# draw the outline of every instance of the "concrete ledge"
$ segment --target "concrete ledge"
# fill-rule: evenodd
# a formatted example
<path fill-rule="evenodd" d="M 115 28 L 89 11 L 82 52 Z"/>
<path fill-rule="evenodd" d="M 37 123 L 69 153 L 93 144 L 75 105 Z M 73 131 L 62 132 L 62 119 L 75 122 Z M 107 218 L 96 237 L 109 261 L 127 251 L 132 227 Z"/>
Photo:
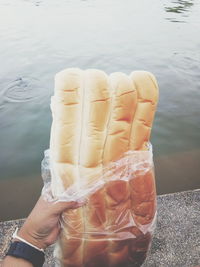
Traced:
<path fill-rule="evenodd" d="M 152 245 L 146 261 L 143 265 L 143 267 L 192 267 L 200 265 L 200 190 L 196 190 L 158 196 L 158 212 L 157 225 L 154 236 Z M 16 220 L 14 221 L 0 222 L 0 258 L 3 258 L 9 244 L 12 234 L 16 227 L 20 227 L 24 220 Z M 52 267 L 55 265 L 52 252 L 54 247 L 51 247 L 47 249 L 45 267 Z"/>

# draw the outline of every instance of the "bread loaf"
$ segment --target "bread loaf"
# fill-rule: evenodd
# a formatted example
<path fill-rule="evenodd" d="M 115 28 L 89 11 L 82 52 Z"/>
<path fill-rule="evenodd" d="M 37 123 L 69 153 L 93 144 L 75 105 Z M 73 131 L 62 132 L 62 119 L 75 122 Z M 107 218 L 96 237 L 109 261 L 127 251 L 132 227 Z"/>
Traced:
<path fill-rule="evenodd" d="M 76 181 L 79 180 L 79 172 L 78 168 L 79 156 L 79 151 L 78 134 L 81 128 L 81 119 L 80 121 L 82 105 L 80 94 L 81 96 L 82 71 L 78 69 L 68 69 L 57 74 L 55 78 L 55 93 L 52 98 L 51 105 L 53 120 L 51 131 L 50 148 L 50 154 L 52 165 L 52 191 L 55 196 L 59 194 L 63 189 L 68 187 Z M 83 208 L 79 208 L 74 210 L 69 210 L 63 214 L 63 230 L 61 234 L 59 242 L 62 249 L 62 257 L 64 266 L 69 266 L 70 262 L 73 262 L 77 266 L 82 266 L 82 257 L 83 243 L 81 234 L 84 230 L 83 215 Z M 65 225 L 65 222 L 71 222 L 71 227 Z"/>
<path fill-rule="evenodd" d="M 140 266 L 145 259 L 151 239 L 151 234 L 147 229 L 154 219 L 156 210 L 156 193 L 153 169 L 149 168 L 146 172 L 140 171 L 146 168 L 145 153 L 135 159 L 139 164 L 142 159 L 145 165 L 136 172 L 130 174 L 131 178 L 127 180 L 122 178 L 129 166 L 123 165 L 114 171 L 111 163 L 117 162 L 129 151 L 143 151 L 148 150 L 148 144 L 158 97 L 158 87 L 154 76 L 148 72 L 140 71 L 134 72 L 128 75 L 121 73 L 113 73 L 109 76 L 102 71 L 93 69 L 84 71 L 74 68 L 62 71 L 55 76 L 55 92 L 51 102 L 53 121 L 51 131 L 50 150 L 52 181 L 52 192 L 56 196 L 71 185 L 76 184 L 78 190 L 92 186 L 99 179 L 104 179 L 104 185 L 89 195 L 86 206 L 73 210 L 69 210 L 63 214 L 63 228 L 56 251 L 56 256 L 60 261 L 61 266 L 71 267 L 126 266 L 131 263 L 131 266 Z M 108 173 L 114 172 L 117 179 L 110 179 Z"/>

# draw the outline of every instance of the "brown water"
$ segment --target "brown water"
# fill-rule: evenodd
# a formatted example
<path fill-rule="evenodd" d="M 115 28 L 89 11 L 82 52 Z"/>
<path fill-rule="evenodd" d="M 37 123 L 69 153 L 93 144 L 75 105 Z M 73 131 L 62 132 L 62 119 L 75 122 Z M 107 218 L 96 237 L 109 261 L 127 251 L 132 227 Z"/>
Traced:
<path fill-rule="evenodd" d="M 40 175 L 40 163 L 43 157 L 43 151 L 48 148 L 51 117 L 49 106 L 50 98 L 53 92 L 53 81 L 55 73 L 67 67 L 98 68 L 110 73 L 116 71 L 122 71 L 129 74 L 132 70 L 144 69 L 153 72 L 158 80 L 160 88 L 160 100 L 152 134 L 152 140 L 156 170 L 157 191 L 160 194 L 191 189 L 200 188 L 200 37 L 200 1 L 166 0 L 115 1 L 97 0 L 58 0 L 0 0 L 0 7 L 0 178 L 0 220 L 6 220 L 26 216 L 39 195 L 42 185 Z"/>

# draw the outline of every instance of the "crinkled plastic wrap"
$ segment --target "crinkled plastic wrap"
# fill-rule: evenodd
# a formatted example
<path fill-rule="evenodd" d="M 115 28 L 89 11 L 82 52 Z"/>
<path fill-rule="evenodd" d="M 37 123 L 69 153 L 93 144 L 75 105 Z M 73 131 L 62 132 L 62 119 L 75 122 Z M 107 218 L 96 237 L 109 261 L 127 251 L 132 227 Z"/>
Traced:
<path fill-rule="evenodd" d="M 145 259 L 151 243 L 152 234 L 155 227 L 156 217 L 156 194 L 153 164 L 152 148 L 149 144 L 149 151 L 128 151 L 119 159 L 103 167 L 103 172 L 95 177 L 92 181 L 85 183 L 84 177 L 78 184 L 75 183 L 55 197 L 51 192 L 51 183 L 53 170 L 53 166 L 50 162 L 49 151 L 45 151 L 45 157 L 42 163 L 42 174 L 44 181 L 43 196 L 49 201 L 70 201 L 85 202 L 84 206 L 69 211 L 63 214 L 61 221 L 62 229 L 61 234 L 56 246 L 55 255 L 57 259 L 57 266 L 78 267 L 112 267 L 141 266 Z"/>

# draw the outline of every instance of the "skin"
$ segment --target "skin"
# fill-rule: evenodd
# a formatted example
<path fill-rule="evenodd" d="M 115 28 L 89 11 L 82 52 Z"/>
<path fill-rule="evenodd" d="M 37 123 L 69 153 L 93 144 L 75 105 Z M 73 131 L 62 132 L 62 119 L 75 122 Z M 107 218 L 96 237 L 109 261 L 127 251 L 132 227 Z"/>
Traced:
<path fill-rule="evenodd" d="M 75 208 L 80 207 L 81 204 L 74 202 L 48 202 L 42 198 L 41 196 L 32 211 L 19 231 L 17 235 L 32 244 L 40 248 L 44 249 L 55 242 L 57 240 L 60 230 L 60 225 L 59 220 L 62 213 L 68 209 L 72 209 Z M 6 256 L 1 266 L 4 267 L 32 267 L 33 265 L 29 262 L 23 259 L 16 258 L 11 256 Z M 16 238 L 14 241 L 18 241 Z"/>

